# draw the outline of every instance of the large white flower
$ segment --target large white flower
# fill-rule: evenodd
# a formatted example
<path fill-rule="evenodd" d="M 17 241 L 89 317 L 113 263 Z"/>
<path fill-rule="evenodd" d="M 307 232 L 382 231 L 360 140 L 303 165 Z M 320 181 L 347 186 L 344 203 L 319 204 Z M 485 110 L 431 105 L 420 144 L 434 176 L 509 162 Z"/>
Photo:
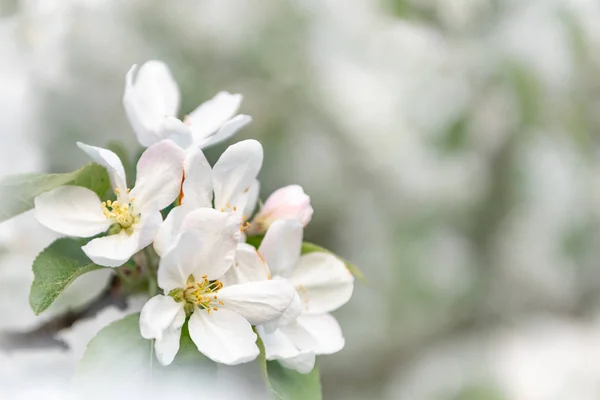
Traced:
<path fill-rule="evenodd" d="M 295 290 L 288 282 L 277 280 L 267 280 L 229 285 L 220 280 L 233 265 L 239 233 L 239 223 L 233 215 L 202 207 L 186 216 L 187 229 L 178 242 L 161 260 L 158 272 L 158 285 L 167 295 L 159 295 L 149 300 L 142 310 L 140 318 L 141 333 L 144 338 L 155 339 L 156 355 L 161 364 L 167 365 L 172 362 L 179 348 L 181 332 L 187 314 L 189 334 L 199 351 L 214 361 L 230 365 L 251 361 L 259 354 L 255 335 L 251 325 L 261 324 L 281 317 L 293 301 Z"/>
<path fill-rule="evenodd" d="M 126 262 L 131 256 L 152 243 L 162 221 L 160 210 L 172 203 L 180 192 L 185 152 L 169 140 L 164 140 L 148 148 L 142 155 L 137 165 L 137 179 L 133 189 L 129 190 L 126 185 L 125 173 L 121 162 L 116 154 L 108 150 L 79 143 L 77 145 L 96 161 L 107 169 L 116 197 L 116 201 L 101 202 L 100 198 L 89 189 L 76 186 L 63 186 L 38 196 L 35 200 L 35 211 L 37 220 L 47 227 L 64 235 L 80 237 L 92 237 L 110 229 L 108 236 L 94 239 L 84 246 L 83 250 L 94 263 L 105 266 L 116 267 Z"/>
<path fill-rule="evenodd" d="M 261 144 L 255 140 L 245 140 L 229 146 L 212 168 L 199 148 L 187 153 L 184 169 L 185 178 L 182 187 L 181 205 L 173 209 L 166 218 L 155 240 L 154 247 L 159 255 L 165 254 L 176 242 L 181 232 L 181 224 L 188 213 L 198 208 L 207 207 L 236 215 L 243 231 L 247 226 L 246 219 L 253 211 L 257 202 L 259 190 L 259 183 L 257 177 L 263 163 L 263 150 Z"/>
<path fill-rule="evenodd" d="M 179 89 L 167 65 L 160 61 L 152 60 L 142 65 L 133 80 L 137 65 L 132 66 L 126 76 L 126 84 L 123 102 L 127 115 L 140 143 L 144 146 L 149 146 L 163 139 L 172 139 L 181 146 L 186 148 L 192 145 L 203 148 L 216 144 L 232 136 L 241 128 L 251 122 L 251 116 L 236 114 L 243 97 L 239 94 L 232 94 L 223 91 L 216 94 L 212 99 L 201 104 L 182 121 L 177 118 L 180 104 L 180 94 Z"/>
<path fill-rule="evenodd" d="M 244 282 L 259 282 L 267 279 L 278 280 L 288 280 L 295 288 L 297 293 L 294 302 L 279 320 L 258 326 L 257 330 L 265 346 L 267 360 L 278 360 L 285 366 L 306 374 L 313 369 L 315 362 L 315 355 L 334 353 L 342 349 L 345 343 L 341 329 L 335 318 L 329 314 L 346 303 L 352 295 L 354 278 L 343 262 L 332 254 L 317 252 L 301 255 L 303 228 L 298 220 L 278 220 L 272 224 L 258 250 L 245 243 L 239 244 L 236 254 L 236 267 L 229 270 L 223 281 L 227 283 Z"/>

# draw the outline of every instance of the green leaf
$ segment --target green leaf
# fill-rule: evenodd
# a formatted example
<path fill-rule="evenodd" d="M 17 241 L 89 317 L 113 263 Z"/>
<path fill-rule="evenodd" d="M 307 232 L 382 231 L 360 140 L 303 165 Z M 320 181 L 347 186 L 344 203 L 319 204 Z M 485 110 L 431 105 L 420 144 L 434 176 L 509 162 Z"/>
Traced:
<path fill-rule="evenodd" d="M 303 242 L 302 247 L 302 251 L 301 249 L 302 254 L 306 254 L 314 252 L 323 252 L 333 254 L 332 252 L 322 247 L 312 243 L 307 242 Z M 355 265 L 347 261 L 336 255 L 336 256 L 345 263 L 347 269 L 357 278 L 366 284 L 367 282 L 365 277 L 361 270 Z"/>
<path fill-rule="evenodd" d="M 258 359 L 262 374 L 268 388 L 275 399 L 282 400 L 321 400 L 322 398 L 319 369 L 316 364 L 314 368 L 309 374 L 301 374 L 297 371 L 285 368 L 278 361 L 267 361 L 264 348 L 262 341 L 259 336 L 257 341 L 260 351 L 259 359 Z"/>
<path fill-rule="evenodd" d="M 357 278 L 366 284 L 367 282 L 365 277 L 361 270 L 357 266 L 338 256 L 329 250 L 315 244 L 308 242 L 303 242 L 302 247 L 301 254 L 307 254 L 313 252 L 323 252 L 335 255 L 337 257 L 344 262 L 348 270 Z M 247 238 L 246 243 L 247 243 L 258 249 L 264 238 L 264 235 L 259 235 L 255 236 L 251 236 Z"/>
<path fill-rule="evenodd" d="M 7 176 L 0 178 L 0 198 L 2 202 L 2 207 L 0 210 L 0 222 L 1 222 L 34 208 L 34 198 L 43 193 L 64 185 L 72 185 L 85 187 L 93 191 L 102 197 L 109 188 L 110 184 L 109 178 L 105 168 L 95 163 L 91 163 L 73 172 L 61 174 L 46 174 L 32 173 Z"/>
<path fill-rule="evenodd" d="M 30 291 L 29 299 L 30 305 L 35 314 L 38 315 L 45 310 L 54 302 L 61 292 L 65 290 L 76 278 L 85 273 L 103 268 L 91 262 L 81 248 L 82 242 L 79 240 L 71 238 L 63 238 L 55 241 L 38 255 L 34 261 L 33 265 L 34 279 Z"/>
<path fill-rule="evenodd" d="M 189 386 L 196 394 L 204 379 L 209 380 L 214 378 L 217 366 L 201 354 L 193 343 L 187 330 L 187 322 L 183 327 L 179 352 L 171 365 L 164 367 L 159 364 L 155 357 L 153 349 L 153 341 L 145 339 L 140 335 L 139 318 L 140 314 L 136 313 L 114 322 L 103 328 L 89 343 L 83 357 L 77 366 L 73 380 L 75 388 L 81 398 L 87 398 L 91 395 L 98 395 L 97 389 L 101 390 L 103 396 L 113 394 L 122 399 L 123 389 L 132 389 L 139 399 L 144 389 L 152 390 L 150 383 L 158 382 L 161 388 L 171 385 L 184 391 L 181 382 L 194 382 Z"/>

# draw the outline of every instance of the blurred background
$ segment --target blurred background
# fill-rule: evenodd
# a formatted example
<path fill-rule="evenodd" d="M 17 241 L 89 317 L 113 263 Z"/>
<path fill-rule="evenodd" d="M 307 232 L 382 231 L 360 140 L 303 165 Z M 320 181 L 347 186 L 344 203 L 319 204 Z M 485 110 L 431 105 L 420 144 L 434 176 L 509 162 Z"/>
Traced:
<path fill-rule="evenodd" d="M 279 187 L 298 182 L 311 197 L 316 212 L 304 238 L 329 248 L 362 268 L 369 284 L 357 283 L 352 301 L 336 313 L 347 340 L 343 352 L 320 358 L 324 399 L 475 400 L 590 400 L 600 398 L 600 4 L 595 0 L 324 0 L 287 1 L 229 0 L 130 0 L 0 0 L 0 174 L 40 171 L 66 172 L 89 162 L 74 141 L 103 146 L 118 140 L 133 150 L 139 148 L 121 105 L 125 73 L 132 64 L 160 58 L 170 66 L 182 92 L 183 115 L 222 89 L 245 95 L 241 111 L 255 119 L 233 139 L 206 152 L 212 163 L 230 143 L 247 138 L 259 139 L 265 148 L 265 162 L 260 176 L 262 200 Z M 48 394 L 68 379 L 88 340 L 105 324 L 139 308 L 144 299 L 132 299 L 83 316 L 76 311 L 100 295 L 110 279 L 110 271 L 97 271 L 78 280 L 43 317 L 34 317 L 27 304 L 32 259 L 54 237 L 27 214 L 0 225 L 0 330 L 15 340 L 0 347 L 0 392 L 14 399 L 26 392 Z M 54 318 L 68 311 L 77 317 L 57 330 Z"/>

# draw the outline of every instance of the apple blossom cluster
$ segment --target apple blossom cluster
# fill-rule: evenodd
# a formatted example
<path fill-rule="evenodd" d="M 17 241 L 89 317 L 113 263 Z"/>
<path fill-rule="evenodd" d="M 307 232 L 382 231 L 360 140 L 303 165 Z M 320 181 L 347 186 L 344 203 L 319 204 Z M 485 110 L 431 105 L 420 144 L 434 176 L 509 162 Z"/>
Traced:
<path fill-rule="evenodd" d="M 306 374 L 313 370 L 316 355 L 336 353 L 344 347 L 344 338 L 338 322 L 330 313 L 348 302 L 353 292 L 354 277 L 342 260 L 327 251 L 303 251 L 303 231 L 313 215 L 310 199 L 300 186 L 292 185 L 276 190 L 256 212 L 259 199 L 259 174 L 263 161 L 263 148 L 257 140 L 245 140 L 229 146 L 214 165 L 210 165 L 202 149 L 228 139 L 252 120 L 248 115 L 237 114 L 242 95 L 221 92 L 182 119 L 178 119 L 180 102 L 179 89 L 166 65 L 158 61 L 148 61 L 138 69 L 135 65 L 127 73 L 123 102 L 126 114 L 140 144 L 146 148 L 137 162 L 135 184 L 128 188 L 124 165 L 114 151 L 81 143 L 76 144 L 92 161 L 107 169 L 112 195 L 102 197 L 83 185 L 64 185 L 35 197 L 35 216 L 41 224 L 65 236 L 83 238 L 81 249 L 94 265 L 121 270 L 133 263 L 148 273 L 150 297 L 139 315 L 140 335 L 154 341 L 154 355 L 162 365 L 170 365 L 178 353 L 184 328 L 199 351 L 214 362 L 232 365 L 251 361 L 259 357 L 261 341 L 266 360 L 277 360 L 285 367 Z"/>

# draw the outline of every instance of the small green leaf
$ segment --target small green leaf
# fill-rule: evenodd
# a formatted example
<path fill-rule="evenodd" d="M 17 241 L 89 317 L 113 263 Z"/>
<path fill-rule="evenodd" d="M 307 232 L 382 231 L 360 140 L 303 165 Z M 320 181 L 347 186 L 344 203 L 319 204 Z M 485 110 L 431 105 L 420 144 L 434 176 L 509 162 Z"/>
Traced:
<path fill-rule="evenodd" d="M 139 320 L 140 314 L 136 313 L 114 322 L 103 328 L 89 343 L 83 357 L 77 366 L 73 381 L 80 398 L 89 398 L 89 394 L 98 394 L 94 390 L 100 389 L 103 395 L 114 394 L 121 398 L 123 387 L 134 390 L 137 395 L 141 395 L 145 389 L 151 390 L 149 383 L 157 383 L 162 387 L 171 385 L 182 390 L 180 382 L 194 382 L 188 387 L 196 393 L 198 388 L 205 380 L 215 379 L 216 365 L 201 354 L 191 340 L 187 328 L 187 322 L 183 327 L 179 351 L 173 363 L 166 367 L 161 366 L 154 356 L 153 341 L 145 339 L 140 334 Z"/>
<path fill-rule="evenodd" d="M 259 336 L 257 343 L 260 350 L 259 361 L 260 368 L 267 387 L 270 391 L 275 399 L 280 400 L 321 400 L 322 398 L 319 369 L 317 364 L 309 374 L 302 374 L 294 370 L 288 369 L 284 367 L 277 361 L 267 361 L 262 341 Z"/>
<path fill-rule="evenodd" d="M 314 252 L 323 252 L 333 254 L 332 252 L 322 247 L 312 243 L 307 242 L 303 242 L 302 247 L 302 254 L 306 254 Z M 366 279 L 364 275 L 360 269 L 355 265 L 347 261 L 336 255 L 338 258 L 344 262 L 348 270 L 357 278 L 366 284 Z"/>
<path fill-rule="evenodd" d="M 81 241 L 71 238 L 63 238 L 55 241 L 38 255 L 34 261 L 33 265 L 34 279 L 31 287 L 29 299 L 30 305 L 35 314 L 38 315 L 49 307 L 59 295 L 63 291 L 79 276 L 85 273 L 102 268 L 90 261 L 81 248 L 82 244 Z"/>
<path fill-rule="evenodd" d="M 93 191 L 102 197 L 109 188 L 110 184 L 109 178 L 105 168 L 97 164 L 91 163 L 73 172 L 61 174 L 45 174 L 33 173 L 7 176 L 0 178 L 0 198 L 2 202 L 2 207 L 0 210 L 0 222 L 1 222 L 34 208 L 34 198 L 43 193 L 65 185 L 72 185 L 85 187 Z"/>

